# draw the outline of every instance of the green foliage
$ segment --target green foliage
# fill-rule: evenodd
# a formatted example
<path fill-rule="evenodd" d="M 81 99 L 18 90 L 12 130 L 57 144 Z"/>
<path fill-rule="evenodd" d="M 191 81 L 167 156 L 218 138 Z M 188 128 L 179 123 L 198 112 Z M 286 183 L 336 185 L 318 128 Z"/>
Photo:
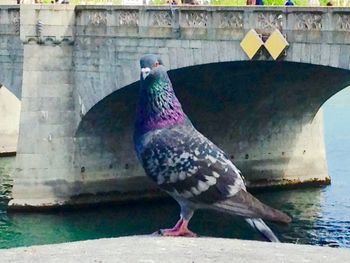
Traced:
<path fill-rule="evenodd" d="M 160 5 L 167 4 L 166 2 L 168 1 L 164 0 L 152 0 L 152 2 L 151 0 L 152 4 L 156 5 Z"/>
<path fill-rule="evenodd" d="M 232 6 L 246 5 L 246 1 L 244 0 L 212 0 L 211 3 L 213 5 Z M 274 5 L 272 6 L 284 5 L 286 1 L 287 0 L 263 0 L 265 6 L 266 5 Z M 308 6 L 308 0 L 292 0 L 295 6 Z M 320 0 L 320 5 L 322 6 L 326 6 L 326 3 L 329 1 L 327 0 Z"/>

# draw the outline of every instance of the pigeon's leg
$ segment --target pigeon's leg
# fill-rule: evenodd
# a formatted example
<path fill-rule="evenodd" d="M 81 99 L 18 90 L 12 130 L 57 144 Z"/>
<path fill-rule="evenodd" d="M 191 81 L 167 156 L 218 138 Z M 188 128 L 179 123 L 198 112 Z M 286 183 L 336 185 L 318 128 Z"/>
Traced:
<path fill-rule="evenodd" d="M 194 237 L 198 236 L 195 233 L 188 229 L 188 224 L 190 220 L 193 215 L 193 210 L 186 207 L 181 207 L 181 215 L 179 220 L 173 228 L 169 229 L 163 229 L 158 232 L 163 236 L 179 236 Z"/>
<path fill-rule="evenodd" d="M 190 230 L 188 228 L 188 223 L 189 221 L 182 218 L 180 218 L 180 219 L 173 228 L 169 229 L 161 229 L 159 232 L 160 235 L 165 236 L 183 236 L 192 237 L 196 237 L 196 234 Z"/>

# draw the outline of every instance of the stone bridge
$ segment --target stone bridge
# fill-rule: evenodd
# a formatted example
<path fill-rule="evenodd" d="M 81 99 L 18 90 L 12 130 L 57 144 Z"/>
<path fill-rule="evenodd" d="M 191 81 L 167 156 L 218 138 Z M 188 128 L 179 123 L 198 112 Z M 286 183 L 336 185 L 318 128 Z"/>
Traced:
<path fill-rule="evenodd" d="M 9 204 L 14 208 L 29 206 L 53 206 L 63 204 L 81 204 L 114 200 L 125 200 L 158 195 L 153 184 L 146 178 L 134 155 L 132 144 L 133 115 L 138 92 L 139 58 L 144 53 L 160 54 L 184 108 L 199 130 L 224 149 L 242 171 L 250 187 L 286 185 L 302 183 L 329 183 L 324 149 L 321 106 L 327 99 L 350 84 L 350 8 L 254 7 L 191 7 L 171 8 L 167 6 L 151 7 L 43 5 L 22 5 L 18 6 L 0 6 L 0 81 L 22 101 L 17 152 L 11 174 L 13 180 L 12 199 Z M 263 48 L 250 60 L 240 46 L 240 42 L 251 28 L 264 38 L 277 28 L 286 38 L 290 45 L 275 62 Z"/>

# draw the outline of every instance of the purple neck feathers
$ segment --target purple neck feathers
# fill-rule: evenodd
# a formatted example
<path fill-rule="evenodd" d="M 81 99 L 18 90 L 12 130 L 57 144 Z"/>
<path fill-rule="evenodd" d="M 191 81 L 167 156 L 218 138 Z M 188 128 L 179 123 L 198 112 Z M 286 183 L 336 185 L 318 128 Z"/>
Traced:
<path fill-rule="evenodd" d="M 174 92 L 170 81 L 167 77 L 151 79 L 150 81 L 145 81 L 141 85 L 140 96 L 136 114 L 137 114 L 136 119 L 135 127 L 138 134 L 143 134 L 149 131 L 160 129 L 182 123 L 185 119 L 185 115 L 179 102 Z"/>

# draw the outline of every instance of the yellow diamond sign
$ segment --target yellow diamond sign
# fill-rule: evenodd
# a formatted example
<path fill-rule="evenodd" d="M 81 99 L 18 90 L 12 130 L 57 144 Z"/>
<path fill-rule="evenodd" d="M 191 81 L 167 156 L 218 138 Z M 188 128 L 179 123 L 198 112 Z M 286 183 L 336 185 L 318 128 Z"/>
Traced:
<path fill-rule="evenodd" d="M 241 42 L 240 45 L 243 50 L 248 56 L 251 60 L 252 59 L 261 46 L 264 44 L 262 40 L 255 30 L 253 29 L 251 29 L 245 36 Z"/>
<path fill-rule="evenodd" d="M 269 37 L 265 43 L 265 47 L 273 58 L 275 61 L 278 57 L 282 52 L 289 44 L 280 31 L 276 29 Z"/>

